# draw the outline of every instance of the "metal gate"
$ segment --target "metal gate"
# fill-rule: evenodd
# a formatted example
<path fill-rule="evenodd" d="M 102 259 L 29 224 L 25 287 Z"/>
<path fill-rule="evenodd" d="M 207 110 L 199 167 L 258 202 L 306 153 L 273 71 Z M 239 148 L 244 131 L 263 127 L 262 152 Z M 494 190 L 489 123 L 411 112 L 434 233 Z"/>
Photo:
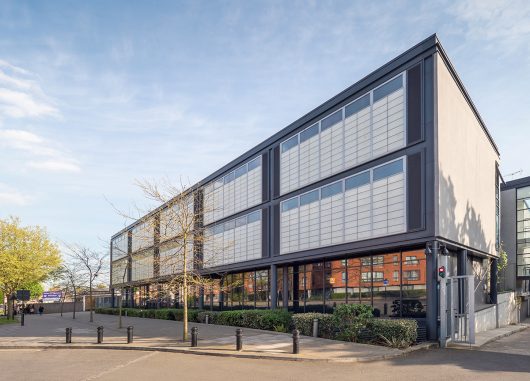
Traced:
<path fill-rule="evenodd" d="M 440 311 L 446 311 L 440 315 L 441 324 L 440 329 L 441 333 L 440 337 L 441 345 L 444 348 L 447 342 L 453 342 L 475 344 L 475 324 L 474 291 L 474 275 L 465 275 L 463 276 L 456 276 L 448 277 L 447 280 L 441 282 L 440 297 L 441 306 Z"/>

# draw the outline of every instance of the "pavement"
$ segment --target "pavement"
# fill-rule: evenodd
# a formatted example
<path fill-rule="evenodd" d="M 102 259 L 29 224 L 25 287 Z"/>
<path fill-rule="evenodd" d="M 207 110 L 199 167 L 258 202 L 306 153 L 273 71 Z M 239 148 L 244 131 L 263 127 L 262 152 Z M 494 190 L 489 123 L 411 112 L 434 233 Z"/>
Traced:
<path fill-rule="evenodd" d="M 184 353 L 202 355 L 300 361 L 341 362 L 367 362 L 395 358 L 417 350 L 433 347 L 434 343 L 428 343 L 401 350 L 380 346 L 343 342 L 304 336 L 300 337 L 300 354 L 292 354 L 292 334 L 250 329 L 243 329 L 243 351 L 235 351 L 235 327 L 190 323 L 189 328 L 197 327 L 199 331 L 199 347 L 190 348 L 190 343 L 182 341 L 182 322 L 130 317 L 122 317 L 123 328 L 117 329 L 118 316 L 94 314 L 94 321 L 89 323 L 89 312 L 77 313 L 76 320 L 72 319 L 71 314 L 64 314 L 63 318 L 59 314 L 25 315 L 25 326 L 14 324 L 0 326 L 0 349 L 59 349 L 63 348 L 90 349 L 120 349 L 150 351 Z M 127 345 L 126 326 L 134 326 L 134 342 Z M 104 326 L 104 338 L 102 344 L 97 344 L 97 326 Z M 68 326 L 72 328 L 72 344 L 65 344 L 65 330 Z"/>
<path fill-rule="evenodd" d="M 448 347 L 463 349 L 476 349 L 480 348 L 489 343 L 514 334 L 526 330 L 530 325 L 530 321 L 515 325 L 511 325 L 504 327 L 483 332 L 476 334 L 475 340 L 475 344 L 461 343 L 449 343 Z"/>

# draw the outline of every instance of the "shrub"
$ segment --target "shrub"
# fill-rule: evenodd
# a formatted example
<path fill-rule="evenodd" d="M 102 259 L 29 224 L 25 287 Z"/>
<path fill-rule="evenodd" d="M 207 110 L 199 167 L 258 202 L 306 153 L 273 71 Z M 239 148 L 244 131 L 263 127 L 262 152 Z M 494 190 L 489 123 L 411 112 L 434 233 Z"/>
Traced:
<path fill-rule="evenodd" d="M 214 325 L 215 324 L 242 327 L 265 330 L 275 330 L 275 327 L 278 328 L 283 326 L 287 331 L 292 325 L 291 315 L 289 312 L 282 310 L 237 310 L 233 311 L 223 311 L 212 315 Z"/>
<path fill-rule="evenodd" d="M 312 336 L 313 319 L 319 319 L 319 329 L 318 336 L 324 338 L 330 339 L 334 337 L 334 324 L 333 315 L 329 314 L 317 313 L 300 313 L 292 316 L 294 328 L 299 330 L 301 335 Z"/>
<path fill-rule="evenodd" d="M 416 320 L 408 319 L 373 319 L 368 322 L 366 329 L 370 332 L 373 342 L 396 348 L 405 348 L 413 344 L 417 338 L 417 324 Z"/>
<path fill-rule="evenodd" d="M 209 317 L 209 324 L 215 324 L 216 315 L 219 313 L 215 311 L 199 311 L 197 314 L 197 322 L 200 323 L 206 323 L 206 315 L 210 316 Z"/>
<path fill-rule="evenodd" d="M 367 326 L 368 322 L 373 319 L 373 310 L 371 306 L 359 304 L 343 304 L 336 307 L 333 313 L 333 317 L 334 323 L 338 331 L 336 336 L 339 340 L 348 341 L 357 341 L 357 340 L 362 328 Z"/>

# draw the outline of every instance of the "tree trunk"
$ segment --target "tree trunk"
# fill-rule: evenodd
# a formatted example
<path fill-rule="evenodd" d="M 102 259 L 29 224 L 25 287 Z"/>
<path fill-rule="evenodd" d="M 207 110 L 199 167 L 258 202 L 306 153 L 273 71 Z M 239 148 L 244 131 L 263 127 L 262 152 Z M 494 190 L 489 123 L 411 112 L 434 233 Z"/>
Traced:
<path fill-rule="evenodd" d="M 89 287 L 90 306 L 90 322 L 93 322 L 93 308 L 92 289 L 92 280 L 90 280 Z"/>
<path fill-rule="evenodd" d="M 188 312 L 187 297 L 188 293 L 187 286 L 187 243 L 186 236 L 184 236 L 183 267 L 183 301 L 184 305 L 183 316 L 183 341 L 187 341 L 188 337 Z"/>
<path fill-rule="evenodd" d="M 8 298 L 7 304 L 8 308 L 8 319 L 14 319 L 14 305 L 15 301 L 14 300 L 10 300 L 9 296 Z M 11 293 L 7 294 L 10 296 L 11 296 Z"/>

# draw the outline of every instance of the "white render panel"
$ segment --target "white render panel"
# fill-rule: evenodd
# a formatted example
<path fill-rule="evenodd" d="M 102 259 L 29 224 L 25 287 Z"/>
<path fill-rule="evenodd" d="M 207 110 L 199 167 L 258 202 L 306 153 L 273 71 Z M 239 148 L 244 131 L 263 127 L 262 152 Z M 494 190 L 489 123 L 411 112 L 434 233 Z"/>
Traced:
<path fill-rule="evenodd" d="M 437 137 L 436 175 L 435 200 L 437 200 L 437 219 L 435 229 L 436 235 L 490 254 L 497 255 L 495 244 L 496 239 L 495 228 L 495 189 L 496 165 L 499 161 L 499 157 L 476 116 L 440 55 L 436 54 L 435 65 L 437 121 L 436 133 Z"/>

